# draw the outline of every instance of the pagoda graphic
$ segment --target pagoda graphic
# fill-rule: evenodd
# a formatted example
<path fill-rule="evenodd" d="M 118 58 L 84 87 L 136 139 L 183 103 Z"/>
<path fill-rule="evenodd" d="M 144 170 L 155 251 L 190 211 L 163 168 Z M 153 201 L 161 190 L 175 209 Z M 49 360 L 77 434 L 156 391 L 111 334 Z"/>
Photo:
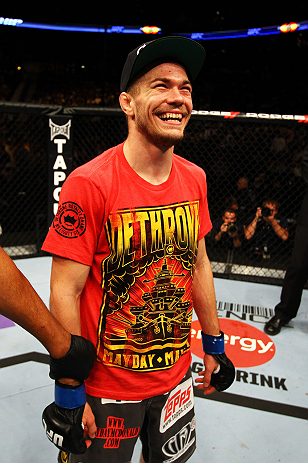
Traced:
<path fill-rule="evenodd" d="M 142 282 L 146 284 L 153 282 L 155 283 L 149 291 L 143 293 L 142 298 L 145 305 L 137 306 L 130 306 L 130 310 L 136 318 L 136 323 L 128 329 L 134 336 L 136 340 L 144 341 L 143 337 L 151 331 L 154 340 L 163 339 L 172 339 L 185 336 L 189 333 L 191 323 L 192 309 L 189 310 L 190 304 L 190 300 L 183 302 L 183 298 L 185 291 L 185 287 L 178 287 L 174 282 L 175 278 L 185 277 L 185 274 L 174 274 L 172 267 L 167 264 L 166 254 L 163 259 L 163 264 L 160 268 L 154 267 L 158 271 L 152 279 L 146 279 Z"/>

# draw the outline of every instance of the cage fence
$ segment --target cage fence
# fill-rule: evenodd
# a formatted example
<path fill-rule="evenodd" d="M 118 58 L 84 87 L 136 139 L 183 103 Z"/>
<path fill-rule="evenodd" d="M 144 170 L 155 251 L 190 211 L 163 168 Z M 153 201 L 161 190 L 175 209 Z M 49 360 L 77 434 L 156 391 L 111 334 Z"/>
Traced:
<path fill-rule="evenodd" d="M 184 140 L 175 147 L 175 152 L 202 167 L 207 174 L 208 201 L 213 228 L 205 238 L 208 252 L 214 274 L 219 277 L 281 283 L 292 251 L 297 214 L 304 194 L 305 186 L 301 176 L 301 161 L 304 150 L 308 148 L 308 128 L 305 117 L 284 116 L 272 118 L 217 115 L 195 111 L 187 127 Z M 52 114 L 70 114 L 73 122 L 73 169 L 83 164 L 107 149 L 125 140 L 127 133 L 125 117 L 121 111 L 85 108 L 68 108 L 38 105 L 8 104 L 1 103 L 0 108 L 1 147 L 0 156 L 1 171 L 0 188 L 0 243 L 12 258 L 42 255 L 40 248 L 48 229 L 48 167 L 46 150 L 48 134 L 48 117 Z"/>

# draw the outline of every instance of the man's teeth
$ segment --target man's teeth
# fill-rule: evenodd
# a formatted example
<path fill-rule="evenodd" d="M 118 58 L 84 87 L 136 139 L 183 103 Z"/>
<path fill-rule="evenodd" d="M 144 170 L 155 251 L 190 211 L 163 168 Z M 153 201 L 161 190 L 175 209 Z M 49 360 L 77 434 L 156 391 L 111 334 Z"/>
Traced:
<path fill-rule="evenodd" d="M 181 121 L 183 117 L 183 115 L 182 114 L 174 113 L 166 113 L 159 115 L 159 118 L 163 120 L 174 120 Z"/>

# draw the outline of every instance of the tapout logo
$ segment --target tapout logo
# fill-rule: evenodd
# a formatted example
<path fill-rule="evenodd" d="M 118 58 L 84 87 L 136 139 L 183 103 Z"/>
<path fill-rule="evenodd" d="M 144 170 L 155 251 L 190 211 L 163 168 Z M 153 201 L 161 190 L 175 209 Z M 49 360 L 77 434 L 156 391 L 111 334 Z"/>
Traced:
<path fill-rule="evenodd" d="M 262 331 L 250 325 L 239 321 L 220 318 L 219 320 L 221 329 L 224 333 L 225 337 L 225 350 L 226 354 L 231 360 L 235 367 L 251 367 L 265 364 L 273 358 L 275 354 L 275 346 L 273 341 Z M 199 321 L 193 321 L 191 329 L 191 347 L 192 353 L 201 358 L 204 356 L 202 347 L 201 334 L 201 329 Z"/>

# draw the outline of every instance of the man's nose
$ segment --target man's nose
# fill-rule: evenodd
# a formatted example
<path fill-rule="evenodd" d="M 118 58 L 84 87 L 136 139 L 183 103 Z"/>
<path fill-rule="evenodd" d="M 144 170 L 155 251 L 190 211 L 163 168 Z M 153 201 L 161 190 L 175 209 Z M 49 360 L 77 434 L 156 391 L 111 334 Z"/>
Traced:
<path fill-rule="evenodd" d="M 172 102 L 183 103 L 184 99 L 184 98 L 178 87 L 172 87 L 169 92 L 168 97 L 168 102 Z"/>

